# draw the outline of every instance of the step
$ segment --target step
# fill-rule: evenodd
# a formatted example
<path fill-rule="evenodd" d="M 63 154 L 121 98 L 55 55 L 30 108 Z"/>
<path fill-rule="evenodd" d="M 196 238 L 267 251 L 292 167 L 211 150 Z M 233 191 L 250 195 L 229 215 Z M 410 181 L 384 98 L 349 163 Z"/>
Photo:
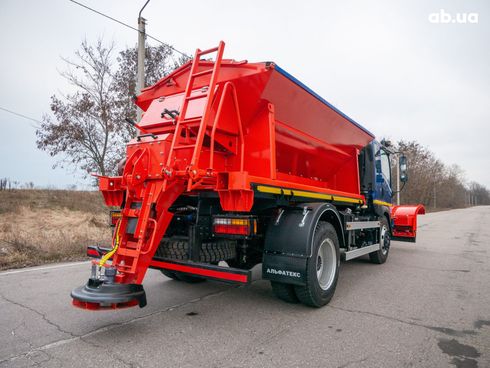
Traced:
<path fill-rule="evenodd" d="M 140 252 L 135 249 L 123 248 L 119 247 L 117 251 L 118 255 L 127 256 L 135 258 L 139 256 Z"/>
<path fill-rule="evenodd" d="M 218 51 L 219 47 L 220 46 L 216 47 L 205 50 L 197 52 L 197 55 L 201 56 L 204 55 L 214 52 Z"/>

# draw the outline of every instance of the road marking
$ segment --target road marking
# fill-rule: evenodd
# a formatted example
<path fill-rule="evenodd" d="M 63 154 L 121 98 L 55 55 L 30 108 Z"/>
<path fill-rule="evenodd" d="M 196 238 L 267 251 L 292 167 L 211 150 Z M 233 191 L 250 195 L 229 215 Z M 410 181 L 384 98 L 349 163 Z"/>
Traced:
<path fill-rule="evenodd" d="M 82 262 L 77 262 L 65 264 L 51 266 L 41 267 L 36 267 L 17 270 L 2 272 L 0 272 L 0 276 L 4 276 L 14 274 L 29 272 L 48 270 L 62 268 L 75 266 L 90 263 L 90 261 L 80 261 Z"/>

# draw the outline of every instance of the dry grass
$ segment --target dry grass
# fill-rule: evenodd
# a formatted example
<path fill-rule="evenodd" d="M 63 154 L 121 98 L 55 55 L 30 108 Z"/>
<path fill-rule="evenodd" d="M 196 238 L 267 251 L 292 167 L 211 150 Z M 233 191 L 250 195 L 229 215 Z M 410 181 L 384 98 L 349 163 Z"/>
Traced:
<path fill-rule="evenodd" d="M 85 259 L 86 246 L 90 244 L 109 245 L 111 233 L 108 223 L 108 212 L 99 193 L 95 192 L 86 192 L 39 190 L 18 190 L 11 192 L 0 192 L 0 269 L 21 267 L 53 262 Z"/>

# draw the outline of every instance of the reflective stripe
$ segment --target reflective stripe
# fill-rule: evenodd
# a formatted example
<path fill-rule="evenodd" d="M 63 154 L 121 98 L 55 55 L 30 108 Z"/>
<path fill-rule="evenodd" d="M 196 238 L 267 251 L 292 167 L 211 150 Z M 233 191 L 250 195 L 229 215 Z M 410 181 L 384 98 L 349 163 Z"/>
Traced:
<path fill-rule="evenodd" d="M 264 193 L 276 194 L 291 195 L 309 198 L 313 198 L 327 200 L 332 200 L 334 201 L 351 203 L 362 204 L 363 202 L 361 199 L 345 197 L 337 196 L 329 194 L 302 191 L 293 189 L 285 189 L 283 188 L 258 185 L 257 188 L 258 191 Z"/>
<path fill-rule="evenodd" d="M 363 203 L 363 201 L 359 199 L 353 198 L 343 197 L 333 196 L 333 200 L 336 201 L 352 203 L 356 203 L 359 204 Z"/>
<path fill-rule="evenodd" d="M 389 207 L 394 206 L 390 203 L 378 200 L 373 200 L 373 203 L 377 205 L 387 206 Z"/>

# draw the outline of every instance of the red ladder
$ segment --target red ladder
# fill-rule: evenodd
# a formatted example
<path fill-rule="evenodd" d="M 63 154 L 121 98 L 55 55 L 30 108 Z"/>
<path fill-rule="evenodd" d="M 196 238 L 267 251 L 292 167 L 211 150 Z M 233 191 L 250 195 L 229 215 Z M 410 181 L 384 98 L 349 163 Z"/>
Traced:
<path fill-rule="evenodd" d="M 222 40 L 217 47 L 202 51 L 198 48 L 195 53 L 184 95 L 183 105 L 179 114 L 167 161 L 167 168 L 172 168 L 176 151 L 183 149 L 193 149 L 192 157 L 187 169 L 189 176 L 187 187 L 187 191 L 191 190 L 194 184 L 198 179 L 196 174 L 203 142 L 211 111 L 213 100 L 215 93 L 225 45 Z M 186 116 L 189 102 L 201 98 L 206 98 L 206 102 L 202 116 L 198 119 L 194 118 L 187 119 Z M 191 96 L 196 78 L 203 76 L 211 73 L 210 81 L 206 92 L 202 94 Z M 200 62 L 201 56 L 216 52 L 216 57 L 213 68 L 197 72 Z M 182 137 L 182 131 L 192 125 L 194 125 L 199 122 L 199 129 L 194 141 L 189 143 L 189 132 L 187 129 L 185 137 Z"/>

